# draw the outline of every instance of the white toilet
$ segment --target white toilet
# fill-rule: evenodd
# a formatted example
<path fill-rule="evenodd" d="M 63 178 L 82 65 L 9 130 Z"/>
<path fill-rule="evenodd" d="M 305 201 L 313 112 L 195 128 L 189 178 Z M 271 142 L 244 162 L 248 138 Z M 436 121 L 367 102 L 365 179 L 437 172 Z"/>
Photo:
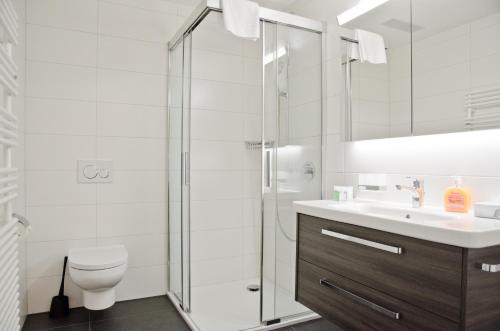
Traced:
<path fill-rule="evenodd" d="M 73 282 L 83 290 L 83 303 L 86 308 L 92 310 L 101 310 L 111 307 L 115 302 L 115 287 L 120 282 L 124 275 L 127 268 L 128 255 L 127 251 L 123 245 L 115 245 L 114 246 L 81 248 L 74 248 L 69 250 L 68 255 L 69 272 Z"/>

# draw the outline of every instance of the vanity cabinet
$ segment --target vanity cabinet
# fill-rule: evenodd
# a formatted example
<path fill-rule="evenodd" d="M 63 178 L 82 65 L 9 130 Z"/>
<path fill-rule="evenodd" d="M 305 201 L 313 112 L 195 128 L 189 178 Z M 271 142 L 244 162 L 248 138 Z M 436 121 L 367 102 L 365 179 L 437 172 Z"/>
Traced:
<path fill-rule="evenodd" d="M 347 330 L 500 330 L 500 273 L 494 273 L 490 263 L 500 263 L 500 246 L 478 249 L 469 249 L 437 243 L 302 214 L 298 214 L 297 272 L 296 289 L 296 300 Z"/>

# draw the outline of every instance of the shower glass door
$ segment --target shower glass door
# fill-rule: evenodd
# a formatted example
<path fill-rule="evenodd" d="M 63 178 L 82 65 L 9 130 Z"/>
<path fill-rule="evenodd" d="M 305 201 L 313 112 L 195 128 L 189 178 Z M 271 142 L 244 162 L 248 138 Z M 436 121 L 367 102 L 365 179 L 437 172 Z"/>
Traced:
<path fill-rule="evenodd" d="M 263 136 L 265 148 L 263 148 L 263 186 L 262 295 L 262 320 L 267 321 L 306 312 L 309 310 L 295 301 L 294 291 L 295 287 L 296 219 L 293 210 L 293 201 L 321 199 L 322 195 L 321 173 L 322 132 L 322 83 L 321 64 L 322 38 L 321 34 L 298 28 L 272 23 L 264 23 L 264 59 L 263 70 L 264 78 L 263 93 L 264 97 L 263 110 Z"/>
<path fill-rule="evenodd" d="M 190 82 L 191 34 L 188 34 L 175 45 L 169 49 L 169 150 L 168 188 L 169 238 L 169 291 L 175 295 L 181 306 L 187 313 L 190 309 L 190 267 L 189 222 L 190 194 L 189 161 L 190 141 L 189 137 L 190 131 Z"/>

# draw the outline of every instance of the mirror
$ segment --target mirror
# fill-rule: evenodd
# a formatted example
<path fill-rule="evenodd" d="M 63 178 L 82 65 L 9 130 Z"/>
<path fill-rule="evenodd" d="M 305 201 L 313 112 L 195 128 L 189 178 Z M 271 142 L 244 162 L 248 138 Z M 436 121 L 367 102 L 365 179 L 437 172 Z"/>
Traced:
<path fill-rule="evenodd" d="M 441 133 L 500 128 L 500 0 L 390 0 L 341 26 L 346 30 L 342 39 L 343 97 L 345 139 L 349 141 Z M 356 42 L 356 28 L 380 35 L 386 47 L 386 63 L 374 63 L 373 59 L 360 58 L 353 48 L 360 47 Z M 365 45 L 371 45 L 367 53 L 374 52 L 373 40 L 368 39 Z"/>
<path fill-rule="evenodd" d="M 476 130 L 500 127 L 500 0 L 419 0 L 413 2 L 412 15 L 414 24 L 422 28 L 413 30 L 413 134 L 418 135 Z"/>
<path fill-rule="evenodd" d="M 343 25 L 344 30 L 342 38 L 342 70 L 344 91 L 345 127 L 345 135 L 347 140 L 360 140 L 411 135 L 411 31 L 410 27 L 411 17 L 411 11 L 410 0 L 391 0 L 381 5 Z M 363 31 L 368 32 L 366 44 L 380 48 L 378 52 L 373 49 L 374 56 L 370 57 L 370 49 L 367 50 L 368 56 L 361 56 L 359 38 L 363 43 Z M 381 37 L 378 41 L 371 42 L 370 38 L 374 37 L 371 32 Z"/>

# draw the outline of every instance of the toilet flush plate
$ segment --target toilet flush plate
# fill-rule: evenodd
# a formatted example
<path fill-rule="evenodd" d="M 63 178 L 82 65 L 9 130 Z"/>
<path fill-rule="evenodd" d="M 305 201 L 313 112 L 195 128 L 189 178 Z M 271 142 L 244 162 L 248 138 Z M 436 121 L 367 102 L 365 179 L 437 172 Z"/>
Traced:
<path fill-rule="evenodd" d="M 78 160 L 77 168 L 78 178 L 78 183 L 111 183 L 113 180 L 112 172 L 113 168 L 113 160 Z"/>

